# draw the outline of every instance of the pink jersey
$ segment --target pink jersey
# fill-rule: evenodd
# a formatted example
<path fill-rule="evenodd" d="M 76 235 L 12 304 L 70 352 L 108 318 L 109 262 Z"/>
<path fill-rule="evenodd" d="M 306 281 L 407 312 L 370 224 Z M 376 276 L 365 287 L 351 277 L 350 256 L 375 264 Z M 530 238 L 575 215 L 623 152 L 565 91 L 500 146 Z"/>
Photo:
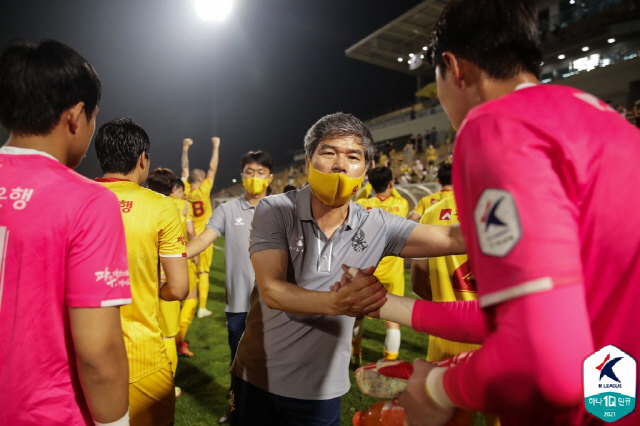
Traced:
<path fill-rule="evenodd" d="M 68 308 L 116 306 L 131 303 L 131 299 L 123 225 L 117 198 L 107 189 L 83 177 L 47 155 L 37 151 L 3 147 L 0 151 L 0 322 L 3 332 L 3 343 L 0 347 L 0 381 L 4 390 L 0 394 L 0 424 L 92 425 L 92 420 L 79 383 L 69 322 Z"/>
<path fill-rule="evenodd" d="M 481 307 L 488 308 L 531 294 L 560 288 L 565 285 L 583 284 L 594 349 L 613 344 L 640 361 L 640 341 L 634 328 L 640 317 L 640 312 L 635 306 L 640 298 L 640 213 L 638 161 L 640 157 L 640 132 L 604 103 L 583 92 L 563 86 L 539 85 L 521 89 L 471 110 L 461 127 L 456 140 L 453 179 L 463 232 L 467 245 L 471 267 L 476 276 Z M 639 409 L 622 420 L 620 424 L 639 424 Z M 575 365 L 574 377 L 581 374 L 581 365 Z M 474 391 L 481 392 L 484 384 L 476 382 Z M 590 418 L 581 408 L 582 424 Z"/>

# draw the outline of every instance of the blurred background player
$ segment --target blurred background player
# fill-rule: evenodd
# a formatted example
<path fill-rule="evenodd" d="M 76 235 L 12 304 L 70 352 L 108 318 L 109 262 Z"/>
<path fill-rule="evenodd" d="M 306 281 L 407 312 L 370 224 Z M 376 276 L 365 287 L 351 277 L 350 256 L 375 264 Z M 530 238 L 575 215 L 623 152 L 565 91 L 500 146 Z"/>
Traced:
<path fill-rule="evenodd" d="M 129 374 L 130 420 L 132 425 L 168 425 L 174 423 L 175 409 L 175 393 L 172 369 L 164 344 L 158 320 L 159 297 L 166 301 L 182 300 L 187 296 L 189 284 L 185 246 L 186 238 L 175 204 L 167 197 L 140 186 L 148 177 L 150 162 L 149 155 L 150 143 L 147 134 L 141 127 L 129 119 L 119 118 L 110 121 L 101 126 L 96 137 L 95 146 L 98 159 L 105 176 L 96 180 L 114 192 L 119 199 L 125 229 L 133 304 L 121 310 L 122 324 L 129 361 Z M 159 269 L 161 265 L 166 279 L 164 284 L 159 283 Z"/>
<path fill-rule="evenodd" d="M 4 388 L 0 395 L 0 424 L 37 424 L 60 425 L 104 423 L 128 424 L 128 369 L 118 306 L 131 303 L 124 232 L 116 198 L 108 191 L 71 170 L 79 164 L 93 136 L 102 86 L 93 67 L 75 51 L 59 42 L 49 40 L 36 43 L 15 43 L 4 48 L 0 61 L 0 123 L 11 133 L 5 145 L 0 148 L 0 271 L 0 313 L 4 342 L 0 349 L 0 380 Z"/>
<path fill-rule="evenodd" d="M 187 200 L 192 203 L 196 236 L 203 232 L 212 213 L 211 193 L 219 161 L 219 155 L 220 137 L 212 137 L 213 150 L 207 173 L 200 169 L 189 170 L 188 150 L 194 142 L 188 138 L 183 140 L 181 163 L 181 178 L 184 183 Z M 213 314 L 206 307 L 209 290 L 209 274 L 213 253 L 213 245 L 209 245 L 199 256 L 200 258 L 197 265 L 199 308 L 197 314 L 199 318 L 207 317 Z"/>
<path fill-rule="evenodd" d="M 451 181 L 452 181 L 452 167 L 451 163 L 441 162 L 438 168 L 437 175 L 437 181 L 440 183 L 441 187 L 440 191 L 423 197 L 419 201 L 415 208 L 411 212 L 408 217 L 408 219 L 419 222 L 426 209 L 443 199 L 453 196 Z"/>
<path fill-rule="evenodd" d="M 249 255 L 249 233 L 256 206 L 260 200 L 267 195 L 267 189 L 272 181 L 273 159 L 268 153 L 261 151 L 250 151 L 241 158 L 241 175 L 245 192 L 243 196 L 223 204 L 215 209 L 204 231 L 186 245 L 188 257 L 194 257 L 221 236 L 225 236 L 225 312 L 227 319 L 228 341 L 231 353 L 231 363 L 233 362 L 241 336 L 244 332 L 247 314 L 249 310 L 249 298 L 254 286 L 255 276 Z M 230 416 L 226 414 L 219 419 L 218 424 L 226 423 Z"/>
<path fill-rule="evenodd" d="M 168 357 L 171 363 L 172 372 L 175 379 L 178 362 L 178 354 L 176 340 L 176 336 L 180 330 L 180 300 L 168 301 L 160 299 L 158 319 Z M 175 187 L 176 177 L 172 170 L 166 168 L 156 168 L 149 173 L 146 182 L 148 188 L 163 195 L 168 196 L 172 193 Z M 161 266 L 160 267 L 159 279 L 161 287 L 166 281 L 166 277 Z M 186 232 L 186 217 L 178 209 L 183 227 L 183 231 Z M 181 394 L 180 388 L 176 386 L 176 398 Z M 185 204 L 185 208 L 187 215 L 189 203 L 185 200 L 183 200 Z M 191 279 L 190 281 L 190 291 L 191 289 Z"/>
<path fill-rule="evenodd" d="M 375 197 L 362 199 L 355 201 L 368 210 L 378 208 L 395 215 L 403 218 L 407 216 L 409 207 L 408 201 L 400 196 L 394 197 L 392 193 L 394 189 L 392 171 L 386 167 L 378 167 L 369 171 L 368 178 L 372 188 L 375 192 Z M 390 293 L 403 296 L 405 283 L 404 275 L 404 259 L 396 256 L 386 256 L 379 263 L 375 270 L 374 274 Z M 399 324 L 394 322 L 385 321 L 386 333 L 383 356 L 384 360 L 394 360 L 398 358 L 401 341 L 401 334 Z M 352 347 L 352 363 L 357 366 L 362 363 L 362 352 L 361 345 L 364 328 L 364 317 L 360 317 L 355 320 Z"/>
<path fill-rule="evenodd" d="M 194 354 L 190 349 L 187 341 L 185 337 L 195 315 L 198 304 L 197 286 L 198 280 L 196 269 L 199 258 L 197 256 L 188 260 L 189 276 L 189 293 L 182 306 L 179 319 L 179 331 L 175 338 L 177 350 L 178 354 L 191 358 Z M 181 179 L 176 179 L 170 196 L 176 205 L 187 236 L 188 242 L 196 236 L 195 231 L 192 205 L 186 199 L 184 192 L 184 184 Z"/>

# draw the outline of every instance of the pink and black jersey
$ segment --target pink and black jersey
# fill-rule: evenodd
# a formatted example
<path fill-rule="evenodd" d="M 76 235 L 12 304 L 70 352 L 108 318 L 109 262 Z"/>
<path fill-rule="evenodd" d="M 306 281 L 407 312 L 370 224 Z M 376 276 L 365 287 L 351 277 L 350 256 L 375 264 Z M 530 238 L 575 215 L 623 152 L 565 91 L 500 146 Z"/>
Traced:
<path fill-rule="evenodd" d="M 496 100 L 480 105 L 468 114 L 458 133 L 454 155 L 453 185 L 472 270 L 476 275 L 480 304 L 484 309 L 531 294 L 577 284 L 584 285 L 594 349 L 614 345 L 640 360 L 640 340 L 635 329 L 640 313 L 635 305 L 640 298 L 640 213 L 640 201 L 638 163 L 640 156 L 640 132 L 604 103 L 591 95 L 568 87 L 544 85 L 519 89 Z M 638 422 L 637 411 L 619 422 Z M 576 365 L 576 375 L 582 366 Z"/>
<path fill-rule="evenodd" d="M 69 324 L 68 308 L 75 308 L 116 306 L 131 303 L 131 297 L 123 225 L 116 197 L 104 187 L 83 177 L 46 154 L 31 150 L 3 147 L 0 151 L 0 322 L 3 332 L 3 343 L 0 347 L 0 382 L 5 390 L 0 393 L 0 424 L 80 425 L 92 422 L 78 379 Z"/>

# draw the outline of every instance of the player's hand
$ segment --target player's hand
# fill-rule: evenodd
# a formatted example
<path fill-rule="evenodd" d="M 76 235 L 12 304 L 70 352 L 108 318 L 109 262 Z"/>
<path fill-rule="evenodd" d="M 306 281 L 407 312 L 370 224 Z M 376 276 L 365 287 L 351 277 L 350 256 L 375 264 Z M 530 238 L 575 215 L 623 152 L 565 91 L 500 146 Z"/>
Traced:
<path fill-rule="evenodd" d="M 184 140 L 183 138 L 183 149 L 187 149 L 193 144 L 193 140 L 189 138 L 185 138 Z"/>
<path fill-rule="evenodd" d="M 218 137 L 212 137 L 212 139 L 211 140 L 214 147 L 215 148 L 219 148 L 220 144 L 220 138 Z"/>
<path fill-rule="evenodd" d="M 337 290 L 332 293 L 332 308 L 336 315 L 340 314 L 357 317 L 379 309 L 386 301 L 386 290 L 376 277 L 372 275 L 374 268 L 373 266 L 362 271 L 364 276 L 358 276 L 358 275 L 345 285 L 341 285 Z"/>
<path fill-rule="evenodd" d="M 354 276 L 359 278 L 361 277 L 373 275 L 374 267 L 370 267 L 364 270 L 361 270 L 357 268 L 342 264 L 343 273 L 339 282 L 335 282 L 330 288 L 331 291 L 337 291 L 343 286 L 347 284 L 351 281 Z M 367 273 L 365 274 L 365 270 Z M 372 273 L 368 273 L 370 271 Z"/>
<path fill-rule="evenodd" d="M 413 364 L 413 372 L 408 381 L 405 391 L 398 397 L 397 401 L 404 409 L 406 425 L 415 426 L 442 426 L 447 425 L 454 413 L 454 408 L 443 408 L 433 401 L 427 394 L 425 389 L 426 379 L 429 372 L 436 366 L 421 359 L 416 359 Z"/>

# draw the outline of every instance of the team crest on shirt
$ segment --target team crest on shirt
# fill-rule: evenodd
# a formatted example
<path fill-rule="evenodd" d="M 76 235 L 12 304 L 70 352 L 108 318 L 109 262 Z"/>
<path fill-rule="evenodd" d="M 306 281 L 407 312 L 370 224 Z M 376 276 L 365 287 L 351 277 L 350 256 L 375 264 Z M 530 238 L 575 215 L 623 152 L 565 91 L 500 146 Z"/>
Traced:
<path fill-rule="evenodd" d="M 352 248 L 357 252 L 361 252 L 365 250 L 368 246 L 368 244 L 365 240 L 366 237 L 362 229 L 359 229 L 355 234 L 351 241 L 352 245 Z"/>
<path fill-rule="evenodd" d="M 243 225 L 245 224 L 242 217 L 236 217 L 234 221 L 234 225 L 238 226 L 239 225 Z"/>
<path fill-rule="evenodd" d="M 508 254 L 520 239 L 522 234 L 519 216 L 513 197 L 508 191 L 497 189 L 486 189 L 480 197 L 475 207 L 473 216 L 479 245 L 482 252 L 488 256 L 502 257 Z"/>
<path fill-rule="evenodd" d="M 583 361 L 582 368 L 584 399 L 585 408 L 589 413 L 606 422 L 613 422 L 625 416 L 634 410 L 637 390 L 637 361 L 631 356 L 614 345 L 607 345 L 589 356 Z"/>

